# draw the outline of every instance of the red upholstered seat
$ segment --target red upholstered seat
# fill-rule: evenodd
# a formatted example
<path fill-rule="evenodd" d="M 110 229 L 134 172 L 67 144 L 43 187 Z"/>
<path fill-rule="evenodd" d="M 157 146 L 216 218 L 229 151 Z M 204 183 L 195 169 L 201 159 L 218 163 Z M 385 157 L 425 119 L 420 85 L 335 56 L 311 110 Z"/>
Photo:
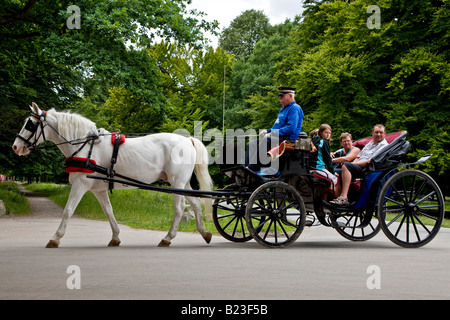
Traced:
<path fill-rule="evenodd" d="M 371 137 L 367 137 L 358 140 L 353 143 L 353 146 L 355 146 L 362 150 L 368 142 L 369 143 L 373 138 Z M 389 144 L 396 139 L 402 134 L 405 132 L 403 131 L 397 131 L 399 132 L 395 132 L 387 134 L 386 134 L 385 138 L 388 143 Z"/>

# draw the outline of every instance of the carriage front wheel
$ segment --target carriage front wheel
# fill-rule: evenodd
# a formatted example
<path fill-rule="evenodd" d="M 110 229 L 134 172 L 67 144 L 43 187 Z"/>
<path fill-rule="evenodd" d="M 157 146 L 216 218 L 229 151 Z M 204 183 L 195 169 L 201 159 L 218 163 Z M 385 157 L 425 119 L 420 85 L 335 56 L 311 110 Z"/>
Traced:
<path fill-rule="evenodd" d="M 283 182 L 272 181 L 264 184 L 259 187 L 253 192 L 248 201 L 245 214 L 248 229 L 255 240 L 261 244 L 268 247 L 283 247 L 295 241 L 301 233 L 304 227 L 306 216 L 306 211 L 302 197 L 298 193 L 293 187 Z"/>
<path fill-rule="evenodd" d="M 444 199 L 439 187 L 433 179 L 427 174 L 421 171 L 408 169 L 399 172 L 393 175 L 384 185 L 381 190 L 378 201 L 378 217 L 381 228 L 388 238 L 399 246 L 412 248 L 423 246 L 432 240 L 436 235 L 441 227 L 445 212 Z"/>

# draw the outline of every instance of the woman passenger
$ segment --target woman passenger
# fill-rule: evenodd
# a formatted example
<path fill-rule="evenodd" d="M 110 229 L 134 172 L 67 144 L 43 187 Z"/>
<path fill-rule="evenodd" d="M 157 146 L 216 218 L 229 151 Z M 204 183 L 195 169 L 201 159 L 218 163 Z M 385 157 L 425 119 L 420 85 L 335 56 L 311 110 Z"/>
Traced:
<path fill-rule="evenodd" d="M 340 143 L 343 148 L 331 153 L 332 163 L 335 164 L 334 168 L 339 174 L 343 163 L 353 161 L 358 155 L 360 151 L 359 148 L 352 146 L 353 143 L 351 134 L 347 132 L 343 132 L 340 137 Z"/>

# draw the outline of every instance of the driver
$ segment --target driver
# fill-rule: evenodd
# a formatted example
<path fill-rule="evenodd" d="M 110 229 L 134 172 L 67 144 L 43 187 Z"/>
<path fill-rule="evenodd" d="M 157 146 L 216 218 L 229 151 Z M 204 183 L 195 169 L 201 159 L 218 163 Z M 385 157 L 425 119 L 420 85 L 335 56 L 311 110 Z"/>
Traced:
<path fill-rule="evenodd" d="M 280 87 L 278 96 L 282 107 L 274 124 L 270 129 L 260 131 L 260 141 L 254 140 L 249 143 L 249 147 L 246 154 L 245 160 L 245 164 L 251 170 L 256 171 L 260 169 L 261 164 L 263 164 L 261 160 L 266 160 L 262 157 L 266 155 L 267 151 L 276 146 L 283 141 L 295 142 L 298 137 L 301 130 L 304 116 L 303 110 L 301 108 L 295 101 L 295 88 L 291 87 Z M 267 163 L 270 158 L 267 157 Z M 263 152 L 259 152 L 261 148 Z M 264 155 L 259 157 L 258 155 Z"/>

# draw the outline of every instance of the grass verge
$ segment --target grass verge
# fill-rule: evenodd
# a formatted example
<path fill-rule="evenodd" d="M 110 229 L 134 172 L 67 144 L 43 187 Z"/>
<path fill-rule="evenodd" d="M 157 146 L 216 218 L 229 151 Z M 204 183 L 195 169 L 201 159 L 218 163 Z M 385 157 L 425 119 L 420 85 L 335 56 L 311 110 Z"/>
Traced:
<path fill-rule="evenodd" d="M 27 215 L 31 214 L 31 210 L 28 202 L 25 196 L 21 192 L 15 182 L 0 182 L 0 199 L 4 202 L 6 209 L 6 214 L 23 215 Z"/>
<path fill-rule="evenodd" d="M 137 228 L 168 231 L 172 223 L 173 217 L 173 202 L 172 195 L 164 193 L 137 189 L 129 190 L 121 189 L 123 190 L 114 190 L 112 196 L 110 193 L 110 199 L 117 222 L 132 227 Z M 29 190 L 46 195 L 53 201 L 62 207 L 64 207 L 68 199 L 70 191 L 70 186 L 42 183 L 38 184 L 34 183 L 24 186 Z M 75 214 L 81 217 L 94 220 L 107 220 L 96 198 L 91 192 L 87 192 L 76 209 Z M 196 228 L 195 219 L 180 223 L 178 230 L 186 232 L 196 232 Z M 216 234 L 214 222 L 205 222 L 206 230 Z"/>

